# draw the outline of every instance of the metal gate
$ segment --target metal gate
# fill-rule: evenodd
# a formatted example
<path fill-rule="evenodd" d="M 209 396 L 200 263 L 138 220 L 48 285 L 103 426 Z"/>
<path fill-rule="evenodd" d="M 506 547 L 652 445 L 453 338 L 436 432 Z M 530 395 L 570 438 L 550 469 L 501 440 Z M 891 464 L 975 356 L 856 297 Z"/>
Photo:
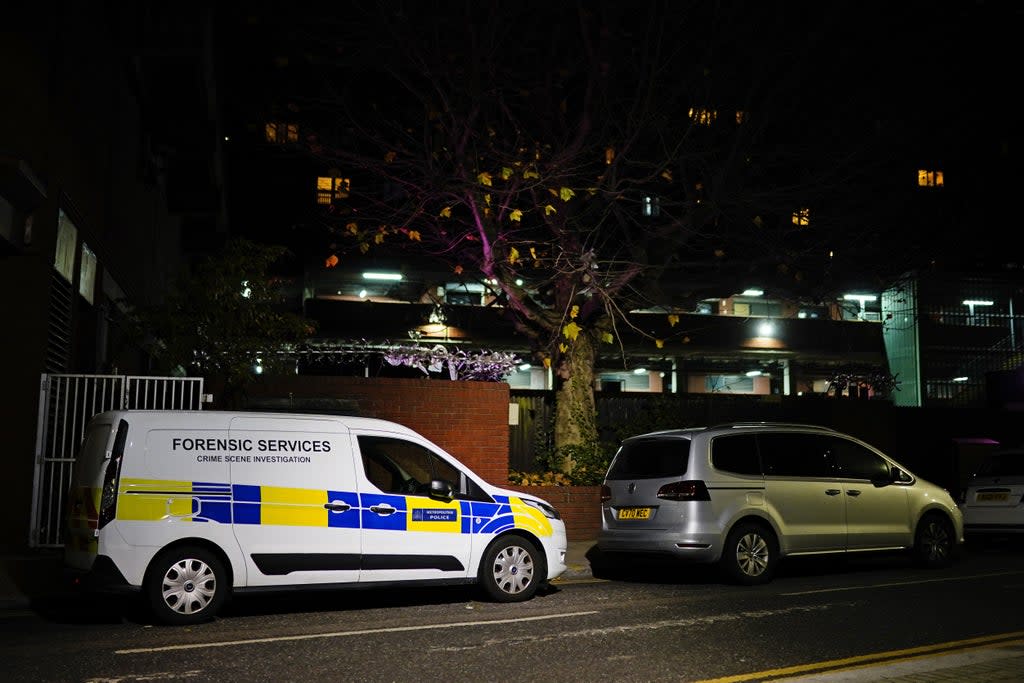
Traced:
<path fill-rule="evenodd" d="M 38 415 L 30 533 L 29 543 L 31 547 L 63 547 L 63 515 L 76 452 L 83 438 L 85 427 L 91 417 L 104 411 L 118 409 L 201 410 L 204 400 L 204 378 L 98 375 L 44 374 L 41 378 Z"/>

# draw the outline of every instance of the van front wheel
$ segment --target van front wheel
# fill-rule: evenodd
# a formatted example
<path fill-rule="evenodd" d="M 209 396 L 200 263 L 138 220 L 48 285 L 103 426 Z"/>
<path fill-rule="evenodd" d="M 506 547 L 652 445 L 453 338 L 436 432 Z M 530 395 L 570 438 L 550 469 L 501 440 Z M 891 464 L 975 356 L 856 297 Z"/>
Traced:
<path fill-rule="evenodd" d="M 228 589 L 225 571 L 219 558 L 209 551 L 199 547 L 181 547 L 170 549 L 159 554 L 150 566 L 144 589 L 151 609 L 157 620 L 165 624 L 182 625 L 196 624 L 213 619 L 223 603 Z"/>
<path fill-rule="evenodd" d="M 479 570 L 479 581 L 485 593 L 492 599 L 498 602 L 516 602 L 528 600 L 536 593 L 547 572 L 543 556 L 535 545 L 521 536 L 509 535 L 498 539 L 486 551 Z"/>

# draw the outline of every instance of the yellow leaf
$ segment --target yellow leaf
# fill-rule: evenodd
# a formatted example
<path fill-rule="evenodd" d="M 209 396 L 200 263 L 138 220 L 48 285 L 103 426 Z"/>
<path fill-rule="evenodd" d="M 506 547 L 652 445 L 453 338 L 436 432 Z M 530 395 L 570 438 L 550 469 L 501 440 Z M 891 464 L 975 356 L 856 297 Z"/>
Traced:
<path fill-rule="evenodd" d="M 514 264 L 518 261 L 519 257 L 519 251 L 514 247 L 512 247 L 509 252 L 508 259 L 509 263 Z"/>
<path fill-rule="evenodd" d="M 383 243 L 385 239 L 385 234 L 383 233 L 378 232 L 374 237 L 374 242 L 379 245 Z"/>
<path fill-rule="evenodd" d="M 522 211 L 518 209 L 514 209 L 510 214 L 510 220 L 517 222 L 521 222 L 522 215 Z"/>
<path fill-rule="evenodd" d="M 570 322 L 569 324 L 563 327 L 562 332 L 564 337 L 570 340 L 576 340 L 581 330 L 581 328 L 574 322 Z"/>
<path fill-rule="evenodd" d="M 682 339 L 682 341 L 685 345 L 686 344 L 690 343 L 691 339 L 687 336 Z"/>
<path fill-rule="evenodd" d="M 335 267 L 339 262 L 337 255 L 332 254 L 327 258 L 325 263 L 325 267 L 330 268 Z"/>
<path fill-rule="evenodd" d="M 483 213 L 484 217 L 490 217 L 492 213 L 491 209 L 489 207 L 485 207 Z"/>
<path fill-rule="evenodd" d="M 489 193 L 485 193 L 484 198 L 485 203 L 489 206 L 490 206 L 491 202 L 491 196 Z"/>
<path fill-rule="evenodd" d="M 421 241 L 421 235 L 419 231 L 415 230 L 410 230 L 408 233 L 408 238 L 413 241 Z"/>
<path fill-rule="evenodd" d="M 369 251 L 370 247 L 370 246 L 367 242 L 363 242 L 359 244 L 359 248 L 361 253 L 365 254 Z"/>
<path fill-rule="evenodd" d="M 550 369 L 551 365 L 551 360 L 549 357 L 545 357 L 544 359 L 543 357 L 543 364 L 546 369 Z"/>
<path fill-rule="evenodd" d="M 559 195 L 562 200 L 567 202 L 576 195 L 573 190 L 566 187 L 561 187 L 559 193 Z"/>
<path fill-rule="evenodd" d="M 358 233 L 358 228 L 357 223 L 351 222 L 346 225 L 346 229 L 349 234 L 354 235 Z"/>
<path fill-rule="evenodd" d="M 492 186 L 492 175 L 488 172 L 481 172 L 478 176 L 478 182 L 483 185 L 488 186 Z"/>
<path fill-rule="evenodd" d="M 539 179 L 539 174 L 534 170 L 530 169 L 526 169 L 523 173 L 523 179 Z"/>
<path fill-rule="evenodd" d="M 671 183 L 673 179 L 672 171 L 669 169 L 665 169 L 661 174 L 662 178 Z"/>
<path fill-rule="evenodd" d="M 545 205 L 544 209 L 545 211 L 545 215 L 550 215 L 554 213 L 557 213 L 557 210 L 552 205 L 548 204 L 549 205 Z"/>
<path fill-rule="evenodd" d="M 442 217 L 446 218 L 450 218 L 451 216 L 451 207 L 444 207 L 441 211 L 439 215 Z"/>
<path fill-rule="evenodd" d="M 556 190 L 552 188 L 548 188 L 548 190 L 547 190 L 552 196 L 557 197 L 558 195 L 557 191 Z"/>
<path fill-rule="evenodd" d="M 674 314 L 668 314 L 668 320 L 670 327 L 674 327 L 679 321 L 679 316 Z"/>
<path fill-rule="evenodd" d="M 660 349 L 664 348 L 664 340 L 660 339 L 656 339 L 655 342 L 657 348 Z"/>
<path fill-rule="evenodd" d="M 567 352 L 568 348 L 567 344 L 561 343 L 559 346 L 559 351 L 563 354 Z"/>
<path fill-rule="evenodd" d="M 456 265 L 454 268 L 454 272 L 457 274 L 462 274 L 464 269 L 461 265 Z"/>
<path fill-rule="evenodd" d="M 397 156 L 396 152 L 392 151 L 386 152 L 385 159 L 386 163 L 393 163 Z"/>
<path fill-rule="evenodd" d="M 725 251 L 721 249 L 716 249 L 714 252 L 715 257 L 718 258 L 723 258 L 725 255 Z"/>
<path fill-rule="evenodd" d="M 504 166 L 501 170 L 501 176 L 502 180 L 508 180 L 514 173 L 512 169 Z"/>
<path fill-rule="evenodd" d="M 754 223 L 756 227 L 761 228 L 763 227 L 763 219 L 759 216 L 755 216 L 753 220 Z"/>
<path fill-rule="evenodd" d="M 577 305 L 573 305 L 570 311 L 570 319 L 574 319 L 578 316 L 579 312 L 579 306 Z"/>
<path fill-rule="evenodd" d="M 601 341 L 609 344 L 613 343 L 614 339 L 613 335 L 608 332 L 603 332 L 601 335 Z"/>
<path fill-rule="evenodd" d="M 538 258 L 537 254 L 536 249 L 535 247 L 530 247 L 530 254 L 532 258 L 532 259 L 537 260 Z"/>

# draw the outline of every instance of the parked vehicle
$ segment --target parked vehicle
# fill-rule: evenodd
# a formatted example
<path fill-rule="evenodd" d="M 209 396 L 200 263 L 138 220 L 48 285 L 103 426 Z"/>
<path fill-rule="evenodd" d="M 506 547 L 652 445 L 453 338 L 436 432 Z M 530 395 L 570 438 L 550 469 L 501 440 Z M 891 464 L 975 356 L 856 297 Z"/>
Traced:
<path fill-rule="evenodd" d="M 917 476 L 890 457 L 852 436 L 814 425 L 755 423 L 736 423 L 717 426 L 656 432 L 625 439 L 611 462 L 602 489 L 602 526 L 596 546 L 607 559 L 653 553 L 695 563 L 718 563 L 728 578 L 740 584 L 759 584 L 772 580 L 780 557 L 909 549 L 921 566 L 942 567 L 952 562 L 963 539 L 963 522 L 959 508 L 946 490 Z"/>
<path fill-rule="evenodd" d="M 960 506 L 963 514 L 965 537 L 967 541 L 991 539 L 995 537 L 1024 534 L 1024 449 L 1007 449 L 988 454 L 967 483 Z"/>
<path fill-rule="evenodd" d="M 557 511 L 542 499 L 489 485 L 447 452 L 407 427 L 381 420 L 354 417 L 191 411 L 110 411 L 92 418 L 75 463 L 68 515 L 67 567 L 97 589 L 142 592 L 160 622 L 186 625 L 213 618 L 231 592 L 434 583 L 478 583 L 489 598 L 500 602 L 527 601 L 541 585 L 565 571 L 566 531 Z"/>

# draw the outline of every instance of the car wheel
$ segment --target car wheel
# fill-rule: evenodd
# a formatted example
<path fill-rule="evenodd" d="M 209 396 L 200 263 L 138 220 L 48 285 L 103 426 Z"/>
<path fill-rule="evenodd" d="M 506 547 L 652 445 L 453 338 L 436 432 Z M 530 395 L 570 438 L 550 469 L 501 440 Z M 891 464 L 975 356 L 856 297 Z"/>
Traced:
<path fill-rule="evenodd" d="M 741 522 L 734 527 L 728 536 L 720 562 L 726 576 L 734 582 L 744 585 L 755 585 L 769 582 L 773 577 L 778 557 L 778 542 L 773 532 L 764 525 L 754 522 Z"/>
<path fill-rule="evenodd" d="M 947 518 L 939 514 L 929 514 L 922 518 L 916 531 L 913 551 L 915 560 L 918 565 L 929 568 L 945 567 L 951 564 L 955 545 L 954 530 L 952 525 Z"/>
<path fill-rule="evenodd" d="M 536 593 L 547 572 L 542 552 L 532 543 L 519 535 L 506 535 L 496 540 L 486 551 L 479 570 L 479 582 L 486 594 L 493 600 L 499 602 L 516 602 L 528 600 Z"/>
<path fill-rule="evenodd" d="M 199 623 L 213 619 L 226 598 L 228 588 L 225 571 L 219 558 L 211 552 L 203 548 L 185 546 L 164 551 L 154 559 L 148 572 L 144 589 L 150 607 L 157 620 L 165 624 L 184 625 Z"/>

